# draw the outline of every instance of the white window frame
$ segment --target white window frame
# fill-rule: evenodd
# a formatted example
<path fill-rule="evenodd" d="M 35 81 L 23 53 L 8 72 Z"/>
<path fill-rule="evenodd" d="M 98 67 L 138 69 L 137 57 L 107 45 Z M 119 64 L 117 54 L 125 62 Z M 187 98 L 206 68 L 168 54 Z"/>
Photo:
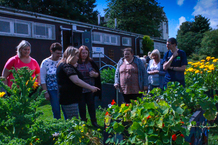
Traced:
<path fill-rule="evenodd" d="M 14 34 L 14 35 L 18 36 L 27 37 L 31 37 L 31 22 L 19 20 L 17 20 L 15 18 L 13 26 L 16 24 L 14 23 L 27 24 L 28 26 L 28 34 L 25 34 L 15 33 L 15 27 L 13 28 Z"/>
<path fill-rule="evenodd" d="M 55 40 L 55 36 L 56 38 L 55 33 L 55 26 L 53 25 L 42 23 L 33 23 L 32 30 L 32 36 L 33 38 L 42 39 L 46 39 Z M 42 26 L 48 28 L 49 28 L 48 35 L 49 36 L 43 35 L 41 35 L 35 34 L 35 33 L 34 29 L 35 31 L 35 26 Z M 49 34 L 50 33 L 52 34 Z"/>
<path fill-rule="evenodd" d="M 132 46 L 132 38 L 128 37 L 122 37 L 122 44 L 124 46 Z M 126 39 L 128 43 L 126 44 L 123 43 L 124 41 L 124 39 Z"/>
<path fill-rule="evenodd" d="M 13 26 L 14 24 L 12 19 L 4 18 L 5 17 L 0 17 L 1 22 L 2 21 L 9 22 L 10 28 L 10 32 L 1 32 L 0 30 L 0 35 L 13 35 L 14 31 Z"/>
<path fill-rule="evenodd" d="M 95 32 L 93 32 L 92 35 L 93 35 L 92 38 L 92 43 L 101 44 L 103 44 L 103 33 Z M 100 35 L 100 41 L 98 41 L 94 40 L 94 35 Z"/>
<path fill-rule="evenodd" d="M 98 32 L 93 32 L 93 37 L 92 35 L 93 39 L 92 37 L 92 43 L 100 44 L 113 45 L 119 46 L 120 44 L 120 36 L 118 35 L 109 34 Z M 100 41 L 95 41 L 94 39 L 94 35 L 100 35 Z M 116 41 L 116 43 L 112 43 L 111 38 L 114 37 L 115 37 Z M 109 37 L 109 42 L 107 42 L 105 41 L 105 37 Z"/>

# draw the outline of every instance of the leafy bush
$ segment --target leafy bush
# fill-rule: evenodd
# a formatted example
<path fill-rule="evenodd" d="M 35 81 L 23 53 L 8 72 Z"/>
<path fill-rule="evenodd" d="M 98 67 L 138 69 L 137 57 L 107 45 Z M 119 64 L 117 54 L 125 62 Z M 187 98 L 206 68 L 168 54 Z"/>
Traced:
<path fill-rule="evenodd" d="M 125 139 L 121 141 L 120 144 L 130 145 L 133 144 L 139 145 L 144 144 L 180 144 L 189 145 L 189 143 L 185 142 L 184 136 L 188 136 L 190 131 L 186 128 L 182 127 L 183 125 L 187 125 L 189 118 L 183 114 L 187 111 L 181 108 L 182 106 L 171 107 L 166 101 L 162 100 L 152 101 L 148 98 L 145 97 L 144 99 L 139 98 L 138 100 L 134 100 L 129 104 L 123 104 L 120 106 L 114 105 L 110 108 L 108 110 L 106 117 L 107 118 L 105 123 L 108 125 L 106 130 L 113 135 L 122 133 Z M 116 142 L 113 137 L 107 140 L 108 143 L 112 143 Z"/>
<path fill-rule="evenodd" d="M 140 48 L 144 51 L 142 52 L 147 55 L 148 52 L 153 50 L 154 48 L 154 43 L 152 39 L 151 40 L 150 36 L 145 35 L 143 38 L 142 44 L 142 48 Z"/>
<path fill-rule="evenodd" d="M 36 109 L 41 103 L 44 99 L 44 91 L 40 92 L 41 88 L 37 86 L 36 78 L 32 78 L 31 76 L 33 72 L 26 67 L 24 67 L 17 70 L 13 69 L 12 72 L 14 77 L 13 84 L 11 89 L 2 82 L 1 79 L 0 84 L 11 96 L 5 96 L 5 92 L 0 92 L 0 115 L 1 113 L 0 122 L 0 144 L 7 144 L 11 145 L 20 144 L 24 145 L 49 144 L 54 144 L 57 140 L 58 144 L 71 144 L 78 143 L 76 139 L 81 138 L 83 134 L 85 136 L 81 140 L 81 144 L 99 144 L 100 140 L 100 135 L 99 137 L 98 132 L 90 129 L 86 126 L 82 126 L 79 120 L 74 118 L 71 120 L 64 121 L 55 119 L 50 121 L 39 120 L 38 117 L 44 113 L 40 112 L 36 112 Z M 53 137 L 53 133 L 60 131 L 61 136 L 57 137 Z M 85 132 L 79 134 L 82 130 Z"/>
<path fill-rule="evenodd" d="M 112 69 L 108 68 L 107 69 L 103 69 L 101 72 L 101 80 L 102 84 L 107 83 L 109 83 L 114 84 L 115 70 L 116 69 Z"/>

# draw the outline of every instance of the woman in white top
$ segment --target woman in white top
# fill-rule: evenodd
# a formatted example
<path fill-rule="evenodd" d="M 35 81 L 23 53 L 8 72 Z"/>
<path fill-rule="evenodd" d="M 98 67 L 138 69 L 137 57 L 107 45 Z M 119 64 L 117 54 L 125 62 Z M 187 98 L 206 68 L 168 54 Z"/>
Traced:
<path fill-rule="evenodd" d="M 160 53 L 158 49 L 154 49 L 151 54 L 151 56 L 150 54 L 151 60 L 150 60 L 147 68 L 147 72 L 149 76 L 148 77 L 148 89 L 149 93 L 153 88 L 160 87 L 161 89 L 162 84 L 160 76 L 161 75 L 164 73 L 163 70 L 163 68 L 160 62 L 161 58 L 160 60 Z"/>
<path fill-rule="evenodd" d="M 56 76 L 56 71 L 57 65 L 60 60 L 60 58 L 62 55 L 62 46 L 60 43 L 56 42 L 57 43 L 53 43 L 50 47 L 51 56 L 50 56 L 42 61 L 40 68 L 41 83 L 43 90 L 46 90 L 45 97 L 48 101 L 49 99 L 52 107 L 53 115 L 54 118 L 59 119 L 61 118 L 60 111 L 60 107 L 58 93 L 58 86 Z"/>

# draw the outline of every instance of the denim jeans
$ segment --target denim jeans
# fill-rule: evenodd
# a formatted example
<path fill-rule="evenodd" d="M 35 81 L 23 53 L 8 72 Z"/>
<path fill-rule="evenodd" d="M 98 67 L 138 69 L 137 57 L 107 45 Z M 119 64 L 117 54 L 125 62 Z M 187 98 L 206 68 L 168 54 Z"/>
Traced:
<path fill-rule="evenodd" d="M 50 101 L 52 109 L 53 115 L 54 118 L 59 119 L 61 118 L 60 107 L 59 101 L 58 92 L 57 90 L 51 90 L 49 91 L 48 89 L 48 92 L 50 96 Z"/>

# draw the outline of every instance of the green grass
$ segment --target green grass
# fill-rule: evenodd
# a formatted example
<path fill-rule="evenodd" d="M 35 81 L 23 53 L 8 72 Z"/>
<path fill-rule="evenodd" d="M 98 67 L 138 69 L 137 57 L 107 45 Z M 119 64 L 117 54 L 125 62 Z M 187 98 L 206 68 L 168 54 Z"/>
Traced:
<path fill-rule="evenodd" d="M 48 120 L 52 120 L 53 119 L 53 115 L 51 106 L 49 102 L 50 101 L 45 101 L 41 106 L 37 108 L 37 111 L 39 111 L 43 112 L 43 116 L 42 114 L 38 119 L 40 120 L 44 120 L 44 121 Z M 98 125 L 100 125 L 103 129 L 104 123 L 104 118 L 106 111 L 105 109 L 99 108 L 100 109 L 96 109 L 96 116 Z M 88 111 L 87 109 L 87 114 L 86 114 L 88 121 L 87 120 L 87 125 L 92 126 L 91 123 L 90 117 L 89 116 Z M 61 114 L 61 119 L 64 120 L 64 117 L 62 111 Z"/>

